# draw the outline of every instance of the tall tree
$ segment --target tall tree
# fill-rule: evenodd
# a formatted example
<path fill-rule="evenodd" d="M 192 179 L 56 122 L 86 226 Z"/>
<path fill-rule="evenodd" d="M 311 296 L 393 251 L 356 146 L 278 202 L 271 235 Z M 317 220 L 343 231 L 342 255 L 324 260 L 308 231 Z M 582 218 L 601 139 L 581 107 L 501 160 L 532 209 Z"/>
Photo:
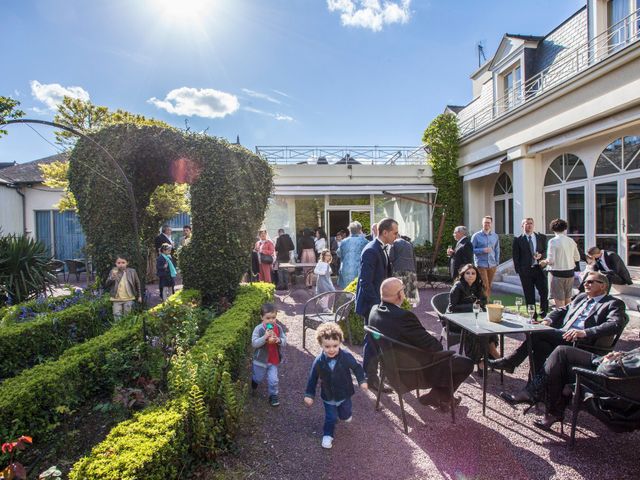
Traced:
<path fill-rule="evenodd" d="M 0 125 L 2 125 L 5 121 L 19 118 L 24 116 L 24 112 L 18 108 L 20 102 L 9 97 L 0 96 Z M 3 129 L 0 129 L 0 137 L 7 134 L 7 131 Z"/>

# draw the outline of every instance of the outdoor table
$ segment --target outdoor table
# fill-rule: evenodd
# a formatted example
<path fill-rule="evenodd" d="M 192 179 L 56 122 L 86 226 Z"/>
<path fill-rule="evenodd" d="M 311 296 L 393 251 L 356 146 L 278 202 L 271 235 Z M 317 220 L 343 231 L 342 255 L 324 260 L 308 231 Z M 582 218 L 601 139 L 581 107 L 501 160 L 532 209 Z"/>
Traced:
<path fill-rule="evenodd" d="M 527 319 L 515 314 L 507 313 L 503 313 L 502 318 L 502 322 L 497 323 L 493 322 L 489 322 L 487 312 L 480 312 L 476 321 L 475 313 L 445 313 L 444 316 L 447 323 L 447 330 L 449 327 L 449 323 L 459 326 L 462 330 L 459 353 L 462 353 L 464 341 L 465 332 L 471 333 L 480 337 L 486 337 L 496 334 L 500 335 L 500 340 L 501 356 L 504 356 L 504 334 L 525 333 L 527 341 L 530 370 L 530 376 L 536 372 L 532 354 L 531 334 L 547 331 L 554 330 L 552 327 L 541 324 L 531 324 L 527 323 Z M 484 349 L 483 374 L 483 383 L 482 387 L 483 395 L 482 403 L 483 407 L 483 415 L 485 415 L 486 405 L 486 392 L 488 372 L 488 368 L 486 359 L 488 358 L 488 342 L 484 342 Z M 501 370 L 501 381 L 503 372 Z"/>
<path fill-rule="evenodd" d="M 286 262 L 278 264 L 278 269 L 285 269 L 290 272 L 295 272 L 295 268 L 310 268 L 310 270 L 304 275 L 305 283 L 308 276 L 312 274 L 317 264 L 316 262 L 307 262 L 293 263 Z M 292 287 L 292 283 L 293 282 L 289 281 L 289 288 L 286 294 L 282 298 L 283 300 L 291 295 Z"/>

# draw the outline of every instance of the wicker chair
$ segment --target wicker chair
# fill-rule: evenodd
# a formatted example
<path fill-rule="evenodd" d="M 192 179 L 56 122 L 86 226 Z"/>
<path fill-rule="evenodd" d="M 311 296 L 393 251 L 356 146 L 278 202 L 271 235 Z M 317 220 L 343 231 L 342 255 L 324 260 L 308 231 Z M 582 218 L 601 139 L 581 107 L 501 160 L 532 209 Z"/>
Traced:
<path fill-rule="evenodd" d="M 68 259 L 64 261 L 67 268 L 67 275 L 65 281 L 69 281 L 68 280 L 71 274 L 75 274 L 76 278 L 76 282 L 80 280 L 80 274 L 87 271 L 85 262 L 80 260 Z"/>
<path fill-rule="evenodd" d="M 424 370 L 441 364 L 449 366 L 449 388 L 452 422 L 455 423 L 455 406 L 452 371 L 452 361 L 454 352 L 446 350 L 437 352 L 428 352 L 431 358 L 430 362 L 410 367 L 403 367 L 398 365 L 395 350 L 400 347 L 405 350 L 415 350 L 417 355 L 423 355 L 427 352 L 412 345 L 407 344 L 391 338 L 383 334 L 373 327 L 365 326 L 364 328 L 378 353 L 381 367 L 380 380 L 380 385 L 383 385 L 385 381 L 391 386 L 398 396 L 405 434 L 408 434 L 408 430 L 404 408 L 403 395 L 409 391 L 401 379 L 400 373 L 414 373 L 417 377 Z M 378 388 L 375 410 L 379 410 L 380 400 L 382 388 Z M 420 396 L 419 389 L 416 388 L 416 396 Z"/>
<path fill-rule="evenodd" d="M 315 330 L 323 323 L 332 321 L 338 323 L 344 320 L 347 330 L 347 336 L 349 343 L 352 343 L 352 337 L 351 330 L 348 318 L 355 302 L 355 294 L 344 291 L 334 291 L 330 292 L 325 292 L 314 296 L 306 302 L 303 311 L 303 348 L 306 348 L 306 330 L 311 329 Z"/>

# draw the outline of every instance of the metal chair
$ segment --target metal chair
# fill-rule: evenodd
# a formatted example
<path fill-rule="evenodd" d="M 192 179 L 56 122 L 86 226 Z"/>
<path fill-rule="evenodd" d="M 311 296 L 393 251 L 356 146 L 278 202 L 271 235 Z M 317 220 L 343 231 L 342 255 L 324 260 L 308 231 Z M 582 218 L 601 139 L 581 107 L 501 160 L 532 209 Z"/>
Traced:
<path fill-rule="evenodd" d="M 575 443 L 575 433 L 578 414 L 582 408 L 600 420 L 611 430 L 618 433 L 629 432 L 640 429 L 640 376 L 618 378 L 620 377 L 611 377 L 595 371 L 574 366 L 572 370 L 576 375 L 576 381 L 572 404 L 572 415 L 570 444 L 572 448 Z"/>
<path fill-rule="evenodd" d="M 86 271 L 86 265 L 84 261 L 72 259 L 68 259 L 64 261 L 67 268 L 67 272 L 65 280 L 67 282 L 71 274 L 75 274 L 77 282 L 80 280 L 80 274 Z"/>
<path fill-rule="evenodd" d="M 446 334 L 446 342 L 447 348 L 458 343 L 460 343 L 462 334 L 460 330 L 456 331 L 451 329 L 451 326 L 447 329 L 447 322 L 444 316 L 449 304 L 449 292 L 443 292 L 433 296 L 431 300 L 431 305 L 433 309 L 437 314 L 442 326 L 442 330 L 440 339 L 441 343 Z"/>
<path fill-rule="evenodd" d="M 311 329 L 315 330 L 323 323 L 332 321 L 338 323 L 344 320 L 347 330 L 347 337 L 350 343 L 352 343 L 352 338 L 351 329 L 348 318 L 355 302 L 355 294 L 350 292 L 338 290 L 340 291 L 325 292 L 314 296 L 306 302 L 303 311 L 303 348 L 306 348 L 306 330 Z"/>
<path fill-rule="evenodd" d="M 380 364 L 380 386 L 386 381 L 398 395 L 405 434 L 408 434 L 408 430 L 404 408 L 404 404 L 402 395 L 410 390 L 403 381 L 400 374 L 415 374 L 415 385 L 420 385 L 420 374 L 423 370 L 447 363 L 449 371 L 449 392 L 452 423 L 455 423 L 455 406 L 452 369 L 452 361 L 454 352 L 447 350 L 436 352 L 427 352 L 412 345 L 407 344 L 391 338 L 383 334 L 375 328 L 370 326 L 365 326 L 364 328 L 379 354 Z M 415 364 L 418 366 L 403 367 L 398 364 L 395 353 L 398 348 L 416 352 L 416 357 L 427 354 L 432 360 L 425 364 L 416 359 Z M 378 388 L 375 410 L 379 410 L 380 399 L 382 388 Z M 416 394 L 419 398 L 419 387 L 416 387 Z M 429 385 L 421 385 L 429 389 Z"/>

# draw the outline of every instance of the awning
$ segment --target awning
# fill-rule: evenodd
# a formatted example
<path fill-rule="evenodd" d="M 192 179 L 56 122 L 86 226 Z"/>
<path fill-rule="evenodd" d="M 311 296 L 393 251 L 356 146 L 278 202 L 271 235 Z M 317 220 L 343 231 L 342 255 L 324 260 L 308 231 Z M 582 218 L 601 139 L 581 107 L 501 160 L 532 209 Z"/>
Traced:
<path fill-rule="evenodd" d="M 499 159 L 485 162 L 470 169 L 467 173 L 463 174 L 463 180 L 467 181 L 483 177 L 492 174 L 499 173 L 502 163 L 508 158 L 505 156 Z"/>
<path fill-rule="evenodd" d="M 421 185 L 401 185 L 387 184 L 385 185 L 276 185 L 274 188 L 274 195 L 290 196 L 313 195 L 342 195 L 365 194 L 376 194 L 381 195 L 384 190 L 392 193 L 405 194 L 430 193 L 436 193 L 437 190 L 433 184 Z"/>

